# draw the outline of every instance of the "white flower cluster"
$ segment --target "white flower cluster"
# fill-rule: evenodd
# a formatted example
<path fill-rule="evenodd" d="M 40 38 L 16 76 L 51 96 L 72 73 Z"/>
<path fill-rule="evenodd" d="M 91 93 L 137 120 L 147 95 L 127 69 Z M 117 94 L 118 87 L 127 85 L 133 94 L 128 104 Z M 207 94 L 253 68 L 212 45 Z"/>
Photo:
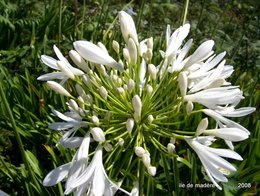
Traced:
<path fill-rule="evenodd" d="M 210 40 L 203 42 L 191 55 L 189 52 L 192 45 L 192 38 L 183 44 L 184 40 L 188 36 L 190 25 L 186 23 L 172 33 L 168 25 L 166 32 L 166 49 L 160 51 L 161 62 L 154 61 L 154 41 L 152 37 L 139 42 L 134 21 L 126 12 L 120 11 L 119 16 L 121 31 L 125 44 L 121 45 L 113 39 L 112 46 L 114 51 L 110 51 L 100 42 L 96 44 L 88 41 L 74 41 L 74 49 L 69 52 L 71 63 L 66 59 L 55 45 L 54 50 L 59 60 L 45 55 L 41 56 L 42 61 L 55 71 L 41 76 L 37 79 L 46 81 L 49 87 L 60 94 L 68 97 L 68 112 L 63 114 L 53 109 L 53 114 L 64 121 L 50 124 L 51 129 L 62 131 L 63 135 L 59 143 L 68 148 L 78 148 L 71 162 L 56 168 L 47 175 L 43 182 L 44 186 L 51 186 L 65 179 L 65 195 L 73 192 L 77 195 L 89 194 L 100 195 L 112 195 L 119 189 L 129 195 L 138 194 L 139 183 L 135 181 L 143 172 L 137 169 L 142 164 L 146 167 L 148 176 L 155 176 L 157 170 L 155 164 L 157 160 L 150 154 L 151 150 L 156 149 L 161 153 L 178 156 L 175 147 L 176 139 L 186 141 L 191 148 L 196 152 L 201 161 L 210 180 L 220 189 L 217 181 L 227 182 L 226 176 L 237 169 L 222 157 L 242 160 L 241 156 L 234 152 L 233 142 L 241 141 L 247 139 L 250 133 L 242 126 L 227 118 L 245 116 L 255 111 L 255 108 L 248 107 L 237 109 L 235 108 L 243 97 L 242 92 L 238 86 L 233 86 L 225 80 L 233 73 L 233 67 L 224 63 L 225 52 L 215 55 L 213 49 L 214 41 Z M 119 184 L 114 183 L 108 178 L 117 178 L 124 176 L 124 172 L 136 174 L 136 178 L 131 179 L 135 185 L 130 193 L 120 188 Z M 184 117 L 196 115 L 198 113 L 204 113 L 207 117 L 202 119 L 195 130 L 190 126 L 188 131 L 180 130 Z M 224 139 L 230 149 L 220 149 L 209 147 L 217 138 Z M 208 128 L 208 118 L 214 119 L 217 123 L 214 128 Z M 108 152 L 104 164 L 102 148 Z M 78 68 L 71 66 L 72 61 Z M 112 53 L 119 59 L 112 58 Z M 198 110 L 195 104 L 201 105 Z M 88 153 L 91 148 L 94 153 Z M 138 161 L 132 161 L 135 157 Z M 109 171 L 109 177 L 105 171 Z"/>

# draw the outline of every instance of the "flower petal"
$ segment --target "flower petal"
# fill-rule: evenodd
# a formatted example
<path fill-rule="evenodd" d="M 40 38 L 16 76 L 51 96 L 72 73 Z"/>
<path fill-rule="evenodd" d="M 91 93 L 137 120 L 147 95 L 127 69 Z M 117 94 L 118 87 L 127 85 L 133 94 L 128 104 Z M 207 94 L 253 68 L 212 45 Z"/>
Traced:
<path fill-rule="evenodd" d="M 49 173 L 48 174 L 43 181 L 43 185 L 46 186 L 52 186 L 58 183 L 66 177 L 69 171 L 69 169 L 71 165 L 71 163 L 67 163 L 67 164 L 62 165 L 56 168 Z"/>

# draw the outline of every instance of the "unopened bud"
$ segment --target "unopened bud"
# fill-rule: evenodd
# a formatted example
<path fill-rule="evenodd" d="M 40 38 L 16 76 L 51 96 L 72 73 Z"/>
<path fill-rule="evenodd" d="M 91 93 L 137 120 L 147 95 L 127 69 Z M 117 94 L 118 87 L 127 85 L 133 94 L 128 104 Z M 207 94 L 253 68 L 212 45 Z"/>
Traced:
<path fill-rule="evenodd" d="M 53 90 L 58 93 L 65 96 L 71 97 L 71 94 L 64 88 L 58 83 L 54 81 L 47 81 L 47 85 Z"/>
<path fill-rule="evenodd" d="M 86 94 L 88 95 L 84 96 L 84 99 L 87 104 L 92 105 L 93 103 L 93 98 L 91 94 Z"/>
<path fill-rule="evenodd" d="M 101 75 L 106 76 L 107 74 L 105 66 L 101 64 L 97 64 L 96 66 Z"/>
<path fill-rule="evenodd" d="M 135 84 L 134 80 L 130 79 L 128 82 L 127 87 L 128 87 L 128 91 L 131 93 L 135 85 Z"/>
<path fill-rule="evenodd" d="M 97 44 L 99 48 L 101 48 L 104 52 L 108 54 L 108 52 L 104 44 L 100 42 L 97 43 Z"/>
<path fill-rule="evenodd" d="M 75 64 L 80 68 L 86 72 L 87 73 L 89 73 L 90 69 L 88 65 L 84 59 L 80 56 L 78 52 L 74 50 L 70 50 L 69 53 L 69 55 L 73 62 Z"/>
<path fill-rule="evenodd" d="M 114 40 L 113 39 L 112 46 L 113 48 L 116 53 L 118 54 L 119 52 L 120 47 L 118 42 Z"/>
<path fill-rule="evenodd" d="M 154 176 L 156 175 L 156 167 L 152 166 L 150 166 L 147 168 L 149 175 Z"/>
<path fill-rule="evenodd" d="M 152 59 L 153 54 L 152 49 L 148 48 L 146 53 L 146 57 L 148 61 Z"/>
<path fill-rule="evenodd" d="M 138 157 L 142 157 L 143 155 L 143 153 L 144 155 L 146 151 L 145 151 L 143 147 L 138 146 L 136 147 L 135 148 L 135 153 Z"/>
<path fill-rule="evenodd" d="M 113 150 L 113 146 L 109 143 L 105 143 L 104 146 L 105 150 L 108 152 L 112 151 Z"/>
<path fill-rule="evenodd" d="M 108 93 L 106 89 L 102 86 L 101 86 L 99 90 L 99 93 L 102 98 L 106 100 L 107 100 Z"/>
<path fill-rule="evenodd" d="M 127 63 L 130 64 L 131 61 L 128 49 L 127 48 L 123 48 L 123 55 Z"/>
<path fill-rule="evenodd" d="M 148 122 L 151 124 L 152 123 L 154 119 L 153 115 L 148 115 Z"/>
<path fill-rule="evenodd" d="M 92 116 L 92 122 L 95 124 L 93 125 L 99 126 L 99 118 L 95 115 Z"/>
<path fill-rule="evenodd" d="M 78 101 L 80 108 L 84 108 L 85 106 L 85 104 L 83 103 L 85 103 L 83 98 L 80 96 L 78 97 Z"/>
<path fill-rule="evenodd" d="M 153 80 L 157 79 L 156 78 L 157 71 L 156 67 L 152 64 L 149 64 L 148 66 L 148 70 L 150 78 Z"/>
<path fill-rule="evenodd" d="M 128 120 L 127 118 L 126 127 L 128 132 L 131 133 L 133 129 L 134 125 L 134 119 L 130 118 Z"/>
<path fill-rule="evenodd" d="M 123 87 L 121 87 L 117 88 L 117 89 L 120 95 L 124 95 L 125 93 L 125 91 Z"/>
<path fill-rule="evenodd" d="M 169 154 L 173 154 L 175 150 L 175 145 L 171 143 L 168 143 L 167 148 Z"/>
<path fill-rule="evenodd" d="M 146 86 L 146 88 L 148 95 L 151 95 L 153 91 L 153 87 L 149 84 Z"/>
<path fill-rule="evenodd" d="M 119 138 L 118 140 L 118 144 L 121 146 L 125 145 L 124 144 L 124 139 L 123 138 Z"/>
<path fill-rule="evenodd" d="M 105 137 L 104 133 L 101 128 L 97 127 L 95 127 L 91 129 L 91 133 L 95 141 L 100 142 L 104 142 L 105 141 Z"/>
<path fill-rule="evenodd" d="M 181 93 L 182 97 L 184 97 L 186 95 L 188 82 L 187 74 L 185 72 L 181 72 L 178 77 L 179 86 Z"/>
<path fill-rule="evenodd" d="M 192 102 L 190 101 L 188 101 L 186 105 L 186 111 L 188 115 L 192 113 L 191 112 L 193 111 L 194 106 Z"/>
<path fill-rule="evenodd" d="M 208 125 L 208 118 L 205 118 L 201 120 L 197 128 L 196 132 L 196 136 L 198 136 L 204 132 L 202 131 L 205 131 L 207 129 Z"/>
<path fill-rule="evenodd" d="M 89 88 L 93 87 L 92 86 L 91 81 L 89 75 L 85 74 L 82 76 L 82 80 L 85 85 Z"/>
<path fill-rule="evenodd" d="M 137 114 L 141 115 L 142 103 L 141 99 L 140 99 L 139 95 L 135 95 L 132 99 L 132 105 L 134 110 Z"/>
<path fill-rule="evenodd" d="M 147 46 L 149 49 L 153 49 L 153 37 L 151 37 L 147 39 Z"/>
<path fill-rule="evenodd" d="M 107 121 L 109 121 L 111 116 L 111 112 L 107 111 L 109 112 L 106 112 L 104 119 Z"/>
<path fill-rule="evenodd" d="M 137 60 L 137 48 L 135 43 L 133 39 L 130 37 L 128 43 L 128 49 L 131 63 L 134 65 L 136 64 Z"/>
<path fill-rule="evenodd" d="M 78 105 L 76 101 L 72 99 L 69 100 L 69 105 L 73 110 L 78 111 Z"/>
<path fill-rule="evenodd" d="M 170 143 L 175 144 L 176 140 L 176 138 L 171 138 L 170 141 Z"/>
<path fill-rule="evenodd" d="M 144 165 L 148 168 L 150 165 L 151 160 L 150 155 L 149 153 L 145 152 L 142 157 L 142 161 Z"/>

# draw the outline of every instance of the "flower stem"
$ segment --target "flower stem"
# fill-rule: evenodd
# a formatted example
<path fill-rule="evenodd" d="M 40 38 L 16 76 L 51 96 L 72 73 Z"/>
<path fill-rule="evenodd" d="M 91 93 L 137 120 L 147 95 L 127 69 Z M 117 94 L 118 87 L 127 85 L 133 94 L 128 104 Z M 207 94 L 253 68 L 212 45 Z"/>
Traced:
<path fill-rule="evenodd" d="M 189 5 L 189 0 L 186 0 L 185 3 L 184 11 L 183 16 L 182 25 L 184 25 L 186 23 L 186 19 Z"/>
<path fill-rule="evenodd" d="M 144 165 L 139 159 L 139 196 L 143 196 L 143 192 L 144 190 L 143 191 L 144 181 L 144 168 L 145 170 Z"/>

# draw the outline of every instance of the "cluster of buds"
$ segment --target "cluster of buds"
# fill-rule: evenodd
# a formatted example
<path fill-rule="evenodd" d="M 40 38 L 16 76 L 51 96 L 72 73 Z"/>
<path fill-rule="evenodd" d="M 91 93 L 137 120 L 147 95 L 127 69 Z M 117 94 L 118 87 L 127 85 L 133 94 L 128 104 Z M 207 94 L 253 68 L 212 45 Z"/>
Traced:
<path fill-rule="evenodd" d="M 142 147 L 138 146 L 136 146 L 135 149 L 135 154 L 142 159 L 142 161 L 144 165 L 147 169 L 148 172 L 150 176 L 155 176 L 156 174 L 156 167 L 152 166 L 151 163 L 150 153 Z"/>

